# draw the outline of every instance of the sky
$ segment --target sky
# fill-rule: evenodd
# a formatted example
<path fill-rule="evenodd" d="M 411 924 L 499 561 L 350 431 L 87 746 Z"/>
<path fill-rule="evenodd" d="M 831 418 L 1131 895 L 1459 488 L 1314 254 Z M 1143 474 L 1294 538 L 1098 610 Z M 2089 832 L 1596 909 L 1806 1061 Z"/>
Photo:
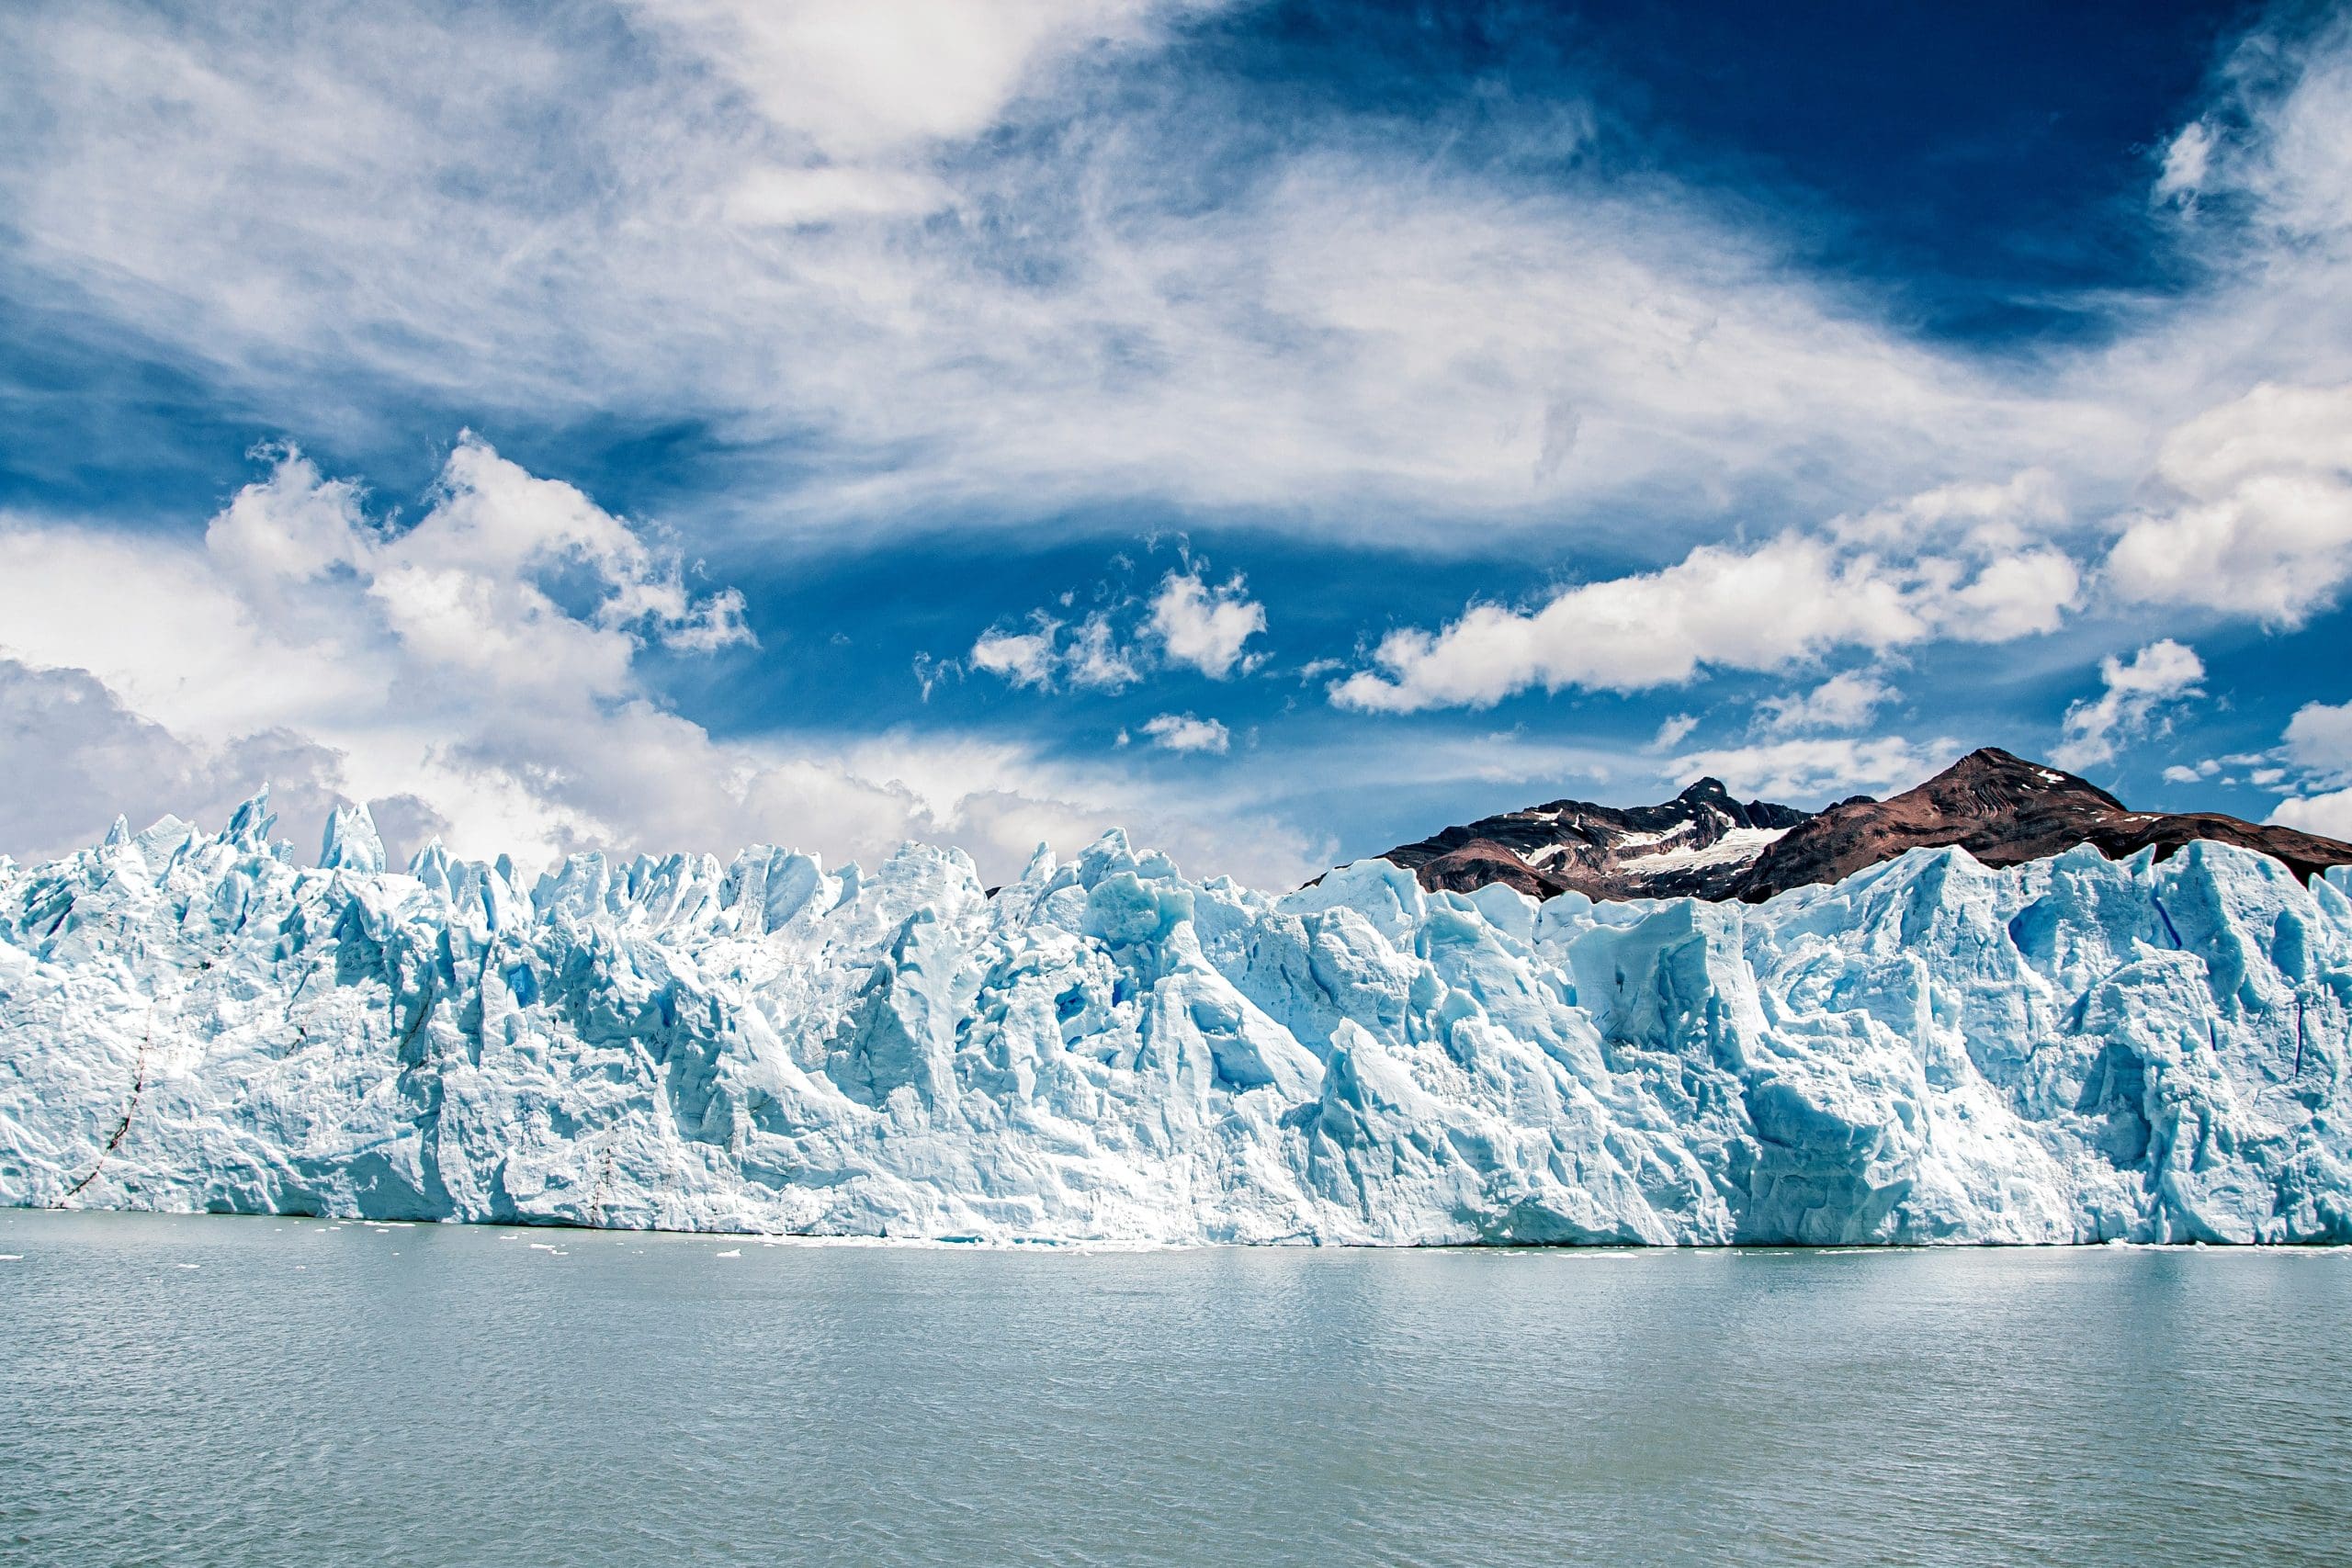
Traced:
<path fill-rule="evenodd" d="M 716 852 L 766 841 L 870 863 L 910 837 L 961 846 L 992 882 L 1117 826 L 1195 873 L 1276 887 L 1476 816 L 1565 796 L 1634 805 L 1713 773 L 1736 792 L 1806 806 L 1905 788 L 1980 744 L 2059 762 L 2143 807 L 2216 809 L 2352 837 L 2352 26 L 2325 6 L 1400 5 L 1165 0 L 599 0 L 529 6 L 23 3 L 0 9 L 0 853 L 40 860 L 168 813 L 213 826 L 262 784 L 304 860 L 335 802 L 366 803 L 397 857 L 436 837 L 459 855 Z"/>

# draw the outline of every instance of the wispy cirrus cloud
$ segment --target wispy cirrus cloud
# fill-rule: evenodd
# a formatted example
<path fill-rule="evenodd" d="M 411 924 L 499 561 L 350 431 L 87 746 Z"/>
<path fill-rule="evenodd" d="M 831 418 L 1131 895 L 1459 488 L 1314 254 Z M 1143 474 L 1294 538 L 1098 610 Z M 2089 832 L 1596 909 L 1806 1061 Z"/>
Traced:
<path fill-rule="evenodd" d="M 1135 73 L 1207 7 L 1072 1 L 989 10 L 896 0 L 854 7 L 643 4 L 624 25 L 548 29 L 519 15 L 322 6 L 186 17 L 99 6 L 25 8 L 1 22 L 11 100 L 0 187 L 17 265 L 266 404 L 301 407 L 319 366 L 340 367 L 343 418 L 369 419 L 371 400 L 459 395 L 474 412 L 693 414 L 792 454 L 786 525 L 876 527 L 953 502 L 998 517 L 1107 497 L 1256 509 L 1262 522 L 1442 537 L 1445 515 L 1540 518 L 1630 495 L 1792 494 L 1834 510 L 1971 468 L 2128 443 L 2130 425 L 2093 402 L 2016 384 L 1892 330 L 1689 187 L 1540 184 L 1469 165 L 1432 180 L 1424 149 L 1383 147 L 1337 125 L 1272 141 L 1205 83 L 1177 97 Z"/>

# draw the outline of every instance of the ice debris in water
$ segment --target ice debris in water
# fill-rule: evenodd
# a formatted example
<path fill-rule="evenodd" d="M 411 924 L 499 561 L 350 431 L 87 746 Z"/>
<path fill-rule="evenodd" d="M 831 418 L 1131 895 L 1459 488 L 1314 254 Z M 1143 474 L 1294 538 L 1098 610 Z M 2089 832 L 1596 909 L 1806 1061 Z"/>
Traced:
<path fill-rule="evenodd" d="M 430 846 L 395 874 L 364 811 L 335 814 L 317 868 L 295 865 L 257 798 L 216 836 L 170 818 L 46 866 L 0 865 L 0 1200 L 14 1202 L 993 1241 L 1801 1243 L 2352 1240 L 2352 1134 L 2344 1089 L 2352 948 L 2346 872 L 2308 886 L 2258 854 L 2201 843 L 2160 864 L 2076 852 L 2007 871 L 1932 850 L 1763 904 L 1533 902 L 1504 887 L 1432 895 L 1385 861 L 1356 863 L 1288 896 L 1194 881 L 1112 833 L 1067 865 L 1044 853 L 992 898 L 960 852 L 910 845 L 869 871 L 765 846 L 716 859 L 574 857 L 537 881 Z"/>

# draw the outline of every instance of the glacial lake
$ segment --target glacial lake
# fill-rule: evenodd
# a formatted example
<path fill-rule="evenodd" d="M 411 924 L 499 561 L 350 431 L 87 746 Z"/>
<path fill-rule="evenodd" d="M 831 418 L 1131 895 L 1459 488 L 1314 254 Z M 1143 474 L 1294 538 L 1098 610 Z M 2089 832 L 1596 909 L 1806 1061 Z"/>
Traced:
<path fill-rule="evenodd" d="M 773 1245 L 747 1238 L 0 1211 L 0 1561 L 43 1564 L 1237 1563 L 2342 1563 L 2352 1559 L 2352 1252 L 2171 1250 L 1633 1253 L 1241 1250 L 1132 1253 Z"/>

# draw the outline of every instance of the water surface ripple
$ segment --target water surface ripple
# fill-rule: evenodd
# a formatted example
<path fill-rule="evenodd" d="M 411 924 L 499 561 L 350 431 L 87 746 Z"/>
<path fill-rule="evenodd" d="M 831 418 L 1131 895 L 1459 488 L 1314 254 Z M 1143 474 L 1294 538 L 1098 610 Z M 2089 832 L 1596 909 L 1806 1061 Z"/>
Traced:
<path fill-rule="evenodd" d="M 1205 1251 L 1124 1254 L 763 1245 L 752 1239 L 20 1211 L 0 1220 L 1 1558 L 43 1564 L 1231 1563 L 2336 1563 L 2352 1560 L 2352 1256 L 2339 1250 L 1585 1253 Z"/>

